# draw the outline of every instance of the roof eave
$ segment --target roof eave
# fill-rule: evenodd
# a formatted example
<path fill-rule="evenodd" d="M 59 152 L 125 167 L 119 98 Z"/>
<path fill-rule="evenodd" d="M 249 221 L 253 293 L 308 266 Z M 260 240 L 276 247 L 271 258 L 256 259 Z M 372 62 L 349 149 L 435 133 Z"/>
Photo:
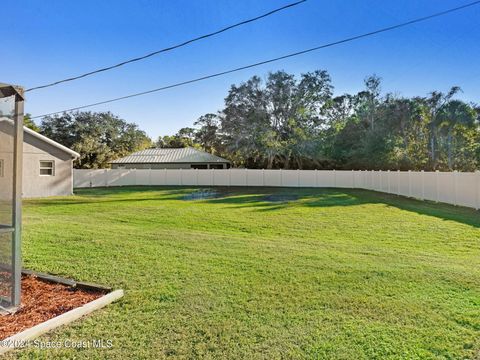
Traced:
<path fill-rule="evenodd" d="M 24 132 L 29 134 L 43 141 L 44 142 L 49 144 L 71 155 L 73 159 L 77 159 L 80 158 L 80 154 L 54 141 L 43 135 L 42 135 L 35 131 L 31 129 L 24 126 Z M 5 121 L 13 125 L 13 121 L 10 119 L 1 116 L 0 121 Z"/>
<path fill-rule="evenodd" d="M 80 154 L 56 142 L 52 140 L 47 137 L 40 134 L 33 130 L 26 127 L 24 127 L 24 131 L 37 138 L 61 150 L 71 155 L 73 157 L 72 158 L 76 159 L 80 158 Z"/>

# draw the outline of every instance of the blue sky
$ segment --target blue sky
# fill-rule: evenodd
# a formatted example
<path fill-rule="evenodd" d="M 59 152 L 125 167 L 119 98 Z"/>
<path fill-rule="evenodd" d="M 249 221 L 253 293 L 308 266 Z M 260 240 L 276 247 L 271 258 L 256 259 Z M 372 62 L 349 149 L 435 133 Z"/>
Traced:
<path fill-rule="evenodd" d="M 161 1 L 133 0 L 99 1 L 28 0 L 2 3 L 0 81 L 31 87 L 78 74 L 172 45 L 282 6 L 294 0 L 196 0 L 175 0 Z M 462 99 L 480 103 L 480 5 L 433 20 L 365 39 L 199 83 L 124 101 L 91 108 L 94 112 L 109 110 L 130 122 L 135 122 L 152 137 L 176 132 L 180 127 L 189 126 L 201 115 L 219 110 L 231 84 L 241 82 L 256 74 L 264 77 L 269 71 L 282 70 L 297 74 L 318 69 L 328 70 L 332 77 L 336 94 L 360 91 L 366 76 L 374 73 L 382 77 L 384 91 L 406 96 L 424 95 L 433 90 L 447 91 L 452 84 L 463 88 Z M 464 4 L 470 1 L 446 0 L 375 0 L 371 1 L 355 0 L 309 0 L 303 4 L 254 23 L 174 51 L 89 78 L 28 94 L 26 109 L 33 116 L 154 88 L 267 59 L 340 39 Z"/>

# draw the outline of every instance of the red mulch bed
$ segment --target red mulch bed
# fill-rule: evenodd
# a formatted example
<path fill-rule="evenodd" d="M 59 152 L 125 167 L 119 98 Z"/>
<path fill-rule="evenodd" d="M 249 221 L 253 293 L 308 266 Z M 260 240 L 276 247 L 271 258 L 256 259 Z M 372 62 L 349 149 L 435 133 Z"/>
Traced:
<path fill-rule="evenodd" d="M 32 275 L 22 276 L 22 305 L 15 314 L 0 315 L 0 339 L 4 339 L 21 331 L 25 330 L 94 300 L 104 295 L 104 292 L 96 292 L 70 287 L 66 285 L 44 281 Z"/>

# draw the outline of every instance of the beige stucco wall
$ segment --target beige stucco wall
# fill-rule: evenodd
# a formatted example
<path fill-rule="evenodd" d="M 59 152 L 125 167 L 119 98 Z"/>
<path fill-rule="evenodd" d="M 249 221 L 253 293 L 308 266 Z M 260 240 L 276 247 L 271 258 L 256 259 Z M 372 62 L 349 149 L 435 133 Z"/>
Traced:
<path fill-rule="evenodd" d="M 24 198 L 42 197 L 64 195 L 71 195 L 73 192 L 73 160 L 71 155 L 27 133 L 24 133 L 23 193 Z M 13 158 L 12 154 L 13 144 L 13 127 L 9 124 L 5 122 L 0 122 L 0 159 L 3 159 L 5 164 L 4 176 L 0 178 L 0 199 L 11 194 L 13 163 Z M 40 176 L 40 161 L 50 160 L 55 162 L 55 172 L 54 176 Z"/>

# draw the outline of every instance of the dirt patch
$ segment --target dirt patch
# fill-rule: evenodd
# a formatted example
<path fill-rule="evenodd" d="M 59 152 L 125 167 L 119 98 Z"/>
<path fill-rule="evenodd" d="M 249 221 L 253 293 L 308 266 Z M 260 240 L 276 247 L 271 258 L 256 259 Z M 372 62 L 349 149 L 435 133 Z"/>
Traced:
<path fill-rule="evenodd" d="M 274 202 L 284 202 L 295 201 L 299 199 L 299 196 L 297 195 L 281 194 L 273 194 L 265 197 L 265 201 Z"/>
<path fill-rule="evenodd" d="M 32 275 L 22 276 L 22 304 L 20 308 L 16 313 L 0 316 L 0 339 L 4 339 L 10 336 L 83 305 L 96 299 L 104 295 L 104 292 L 95 291 L 89 291 L 70 287 L 65 285 L 44 281 Z"/>
<path fill-rule="evenodd" d="M 198 200 L 211 199 L 223 197 L 227 194 L 224 192 L 213 189 L 200 189 L 184 196 L 184 200 Z"/>

